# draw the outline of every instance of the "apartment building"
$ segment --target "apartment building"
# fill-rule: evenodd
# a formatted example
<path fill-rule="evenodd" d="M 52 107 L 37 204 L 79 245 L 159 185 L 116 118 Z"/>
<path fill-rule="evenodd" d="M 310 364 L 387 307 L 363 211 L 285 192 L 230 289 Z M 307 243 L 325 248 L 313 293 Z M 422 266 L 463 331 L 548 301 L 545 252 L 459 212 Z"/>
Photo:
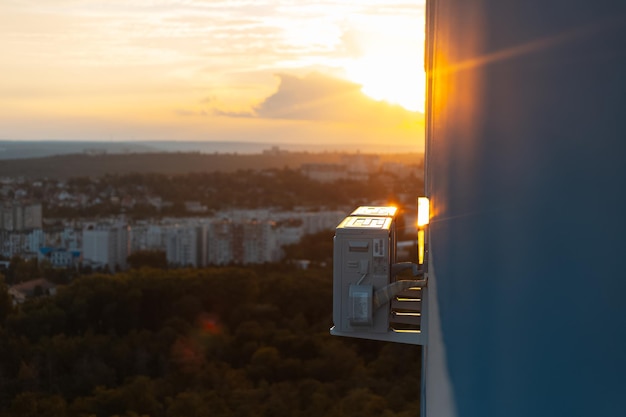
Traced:
<path fill-rule="evenodd" d="M 117 268 L 126 269 L 126 260 L 130 252 L 130 226 L 123 224 L 112 225 L 104 224 L 92 224 L 83 229 L 83 260 L 91 263 L 97 266 L 105 267 L 112 271 Z"/>

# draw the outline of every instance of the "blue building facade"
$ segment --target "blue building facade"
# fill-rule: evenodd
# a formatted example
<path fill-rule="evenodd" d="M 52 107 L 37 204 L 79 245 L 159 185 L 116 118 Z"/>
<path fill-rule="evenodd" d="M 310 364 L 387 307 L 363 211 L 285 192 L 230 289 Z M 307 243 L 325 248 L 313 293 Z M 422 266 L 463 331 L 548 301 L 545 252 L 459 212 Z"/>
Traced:
<path fill-rule="evenodd" d="M 626 368 L 626 275 L 623 261 L 626 251 L 626 16 L 626 2 L 605 0 L 581 2 L 562 0 L 429 0 L 427 17 L 428 71 L 426 190 L 431 202 L 430 249 L 432 311 L 431 336 L 426 352 L 424 411 L 427 416 L 625 416 Z"/>

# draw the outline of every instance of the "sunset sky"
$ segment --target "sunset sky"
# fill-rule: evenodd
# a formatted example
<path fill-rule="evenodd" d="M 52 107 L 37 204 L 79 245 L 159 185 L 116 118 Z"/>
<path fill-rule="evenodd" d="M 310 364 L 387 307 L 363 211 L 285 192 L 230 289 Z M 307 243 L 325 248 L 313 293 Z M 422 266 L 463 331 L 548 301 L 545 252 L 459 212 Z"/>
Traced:
<path fill-rule="evenodd" d="M 307 2 L 295 0 L 1 0 L 0 9 L 0 139 L 129 141 L 134 140 L 229 140 L 283 143 L 350 144 L 363 149 L 372 144 L 418 151 L 423 145 L 423 84 L 424 6 L 422 1 L 366 0 L 342 0 Z"/>

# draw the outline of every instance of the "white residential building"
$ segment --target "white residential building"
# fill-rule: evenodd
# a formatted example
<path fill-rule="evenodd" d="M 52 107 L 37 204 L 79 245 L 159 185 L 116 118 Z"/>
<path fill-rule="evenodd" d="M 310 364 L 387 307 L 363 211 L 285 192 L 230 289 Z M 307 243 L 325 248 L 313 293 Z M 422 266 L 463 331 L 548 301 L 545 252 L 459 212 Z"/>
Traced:
<path fill-rule="evenodd" d="M 42 206 L 40 203 L 28 204 L 24 204 L 17 202 L 12 203 L 0 206 L 0 229 L 10 231 L 23 231 L 42 228 Z"/>
<path fill-rule="evenodd" d="M 25 235 L 19 233 L 3 231 L 0 234 L 0 254 L 5 257 L 9 259 L 16 255 L 22 255 L 26 252 L 28 252 L 28 248 L 25 242 L 26 242 Z"/>
<path fill-rule="evenodd" d="M 282 246 L 294 244 L 299 242 L 302 238 L 304 234 L 302 224 L 296 225 L 282 224 L 276 229 L 277 241 L 278 245 L 282 247 Z"/>
<path fill-rule="evenodd" d="M 148 250 L 165 249 L 165 230 L 161 225 L 145 224 L 145 223 L 133 227 L 131 231 L 131 240 L 130 238 L 131 253 L 140 250 Z"/>
<path fill-rule="evenodd" d="M 29 252 L 37 253 L 41 247 L 45 246 L 45 234 L 42 229 L 35 229 L 26 235 L 26 240 L 27 240 L 26 244 Z"/>
<path fill-rule="evenodd" d="M 82 246 L 82 234 L 79 229 L 78 231 L 72 227 L 65 227 L 61 233 L 61 247 L 67 248 L 69 250 L 75 250 L 73 251 L 79 250 Z"/>
<path fill-rule="evenodd" d="M 42 208 L 42 204 L 36 203 L 38 204 L 32 204 L 24 205 L 22 209 L 23 211 L 22 225 L 22 230 L 41 229 L 43 221 Z"/>
<path fill-rule="evenodd" d="M 334 230 L 337 225 L 345 218 L 345 212 L 337 210 L 338 211 L 327 211 L 313 212 L 299 213 L 298 217 L 303 221 L 303 229 L 305 234 L 314 234 L 324 230 Z"/>
<path fill-rule="evenodd" d="M 168 264 L 176 266 L 191 267 L 199 267 L 200 251 L 199 243 L 201 238 L 198 227 L 174 226 L 166 229 L 166 256 Z"/>
<path fill-rule="evenodd" d="M 122 269 L 126 269 L 126 261 L 130 251 L 129 230 L 131 229 L 126 225 L 92 225 L 83 230 L 83 260 L 113 270 L 117 267 Z"/>
<path fill-rule="evenodd" d="M 275 223 L 270 221 L 266 221 L 250 220 L 242 224 L 242 263 L 247 264 L 256 264 L 268 262 L 274 262 L 280 260 L 280 248 L 278 244 L 277 234 L 276 230 Z"/>
<path fill-rule="evenodd" d="M 208 264 L 223 265 L 239 261 L 239 252 L 236 248 L 236 243 L 240 234 L 240 229 L 237 224 L 227 219 L 222 219 L 210 223 L 207 229 L 207 258 Z"/>

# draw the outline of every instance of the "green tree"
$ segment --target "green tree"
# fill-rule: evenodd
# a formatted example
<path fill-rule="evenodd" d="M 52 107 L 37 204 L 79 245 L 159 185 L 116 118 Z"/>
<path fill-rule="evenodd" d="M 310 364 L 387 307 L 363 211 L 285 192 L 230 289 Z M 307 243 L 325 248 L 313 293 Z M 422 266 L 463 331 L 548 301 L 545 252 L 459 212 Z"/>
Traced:
<path fill-rule="evenodd" d="M 330 416 L 338 416 L 381 417 L 392 417 L 393 413 L 387 409 L 386 402 L 384 398 L 371 392 L 368 388 L 356 388 L 349 391 L 348 395 L 341 398 L 331 411 Z"/>
<path fill-rule="evenodd" d="M 130 267 L 135 269 L 143 267 L 155 268 L 160 269 L 167 269 L 167 260 L 165 251 L 161 250 L 140 250 L 134 252 L 128 256 L 127 261 Z"/>
<path fill-rule="evenodd" d="M 67 417 L 67 404 L 64 398 L 57 395 L 51 395 L 43 393 L 29 392 L 24 392 L 17 395 L 12 402 L 7 415 L 10 417 L 39 417 L 43 416 L 50 417 Z"/>
<path fill-rule="evenodd" d="M 5 282 L 5 277 L 0 272 L 0 322 L 3 323 L 7 317 L 13 310 L 13 305 L 12 298 L 8 292 L 8 288 Z"/>
<path fill-rule="evenodd" d="M 253 377 L 257 379 L 263 379 L 269 381 L 275 381 L 277 378 L 277 370 L 282 360 L 280 354 L 276 348 L 271 346 L 264 346 L 257 349 L 255 353 L 252 355 L 248 369 L 248 373 Z"/>
<path fill-rule="evenodd" d="M 7 283 L 14 284 L 26 281 L 40 277 L 40 272 L 38 262 L 36 258 L 26 260 L 16 254 L 11 260 L 6 275 Z"/>
<path fill-rule="evenodd" d="M 180 392 L 174 399 L 170 400 L 166 415 L 168 417 L 218 417 L 231 415 L 223 399 L 218 396 L 214 391 L 204 392 Z"/>
<path fill-rule="evenodd" d="M 282 265 L 265 265 L 253 268 L 217 268 L 170 270 L 143 268 L 115 274 L 81 276 L 59 290 L 56 296 L 24 302 L 19 309 L 10 310 L 0 331 L 0 415 L 62 415 L 79 416 L 136 416 L 165 417 L 188 416 L 291 416 L 296 417 L 380 415 L 386 417 L 416 415 L 419 407 L 416 395 L 419 390 L 419 348 L 364 340 L 331 337 L 328 333 L 332 304 L 332 275 L 327 268 L 313 268 L 303 271 Z M 41 412 L 43 406 L 57 411 Z"/>

